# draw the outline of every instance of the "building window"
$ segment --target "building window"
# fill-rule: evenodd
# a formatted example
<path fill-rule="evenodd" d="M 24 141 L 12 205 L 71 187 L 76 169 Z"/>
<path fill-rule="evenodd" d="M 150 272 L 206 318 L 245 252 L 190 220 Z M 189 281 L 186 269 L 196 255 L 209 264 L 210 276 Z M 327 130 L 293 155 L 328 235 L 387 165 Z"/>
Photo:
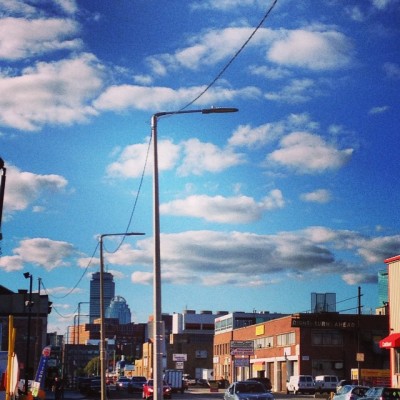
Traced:
<path fill-rule="evenodd" d="M 264 348 L 268 348 L 273 346 L 273 338 L 272 336 L 268 336 L 270 337 L 266 337 L 257 339 L 254 340 L 254 348 L 257 349 Z"/>
<path fill-rule="evenodd" d="M 394 352 L 394 371 L 397 375 L 398 374 L 400 373 L 400 350 L 396 348 Z"/>
<path fill-rule="evenodd" d="M 340 332 L 336 331 L 313 331 L 312 333 L 311 342 L 312 340 L 312 345 L 317 346 L 342 346 L 343 344 L 343 336 Z"/>
<path fill-rule="evenodd" d="M 285 346 L 295 344 L 295 334 L 294 332 L 290 332 L 285 334 L 277 335 L 277 346 Z"/>

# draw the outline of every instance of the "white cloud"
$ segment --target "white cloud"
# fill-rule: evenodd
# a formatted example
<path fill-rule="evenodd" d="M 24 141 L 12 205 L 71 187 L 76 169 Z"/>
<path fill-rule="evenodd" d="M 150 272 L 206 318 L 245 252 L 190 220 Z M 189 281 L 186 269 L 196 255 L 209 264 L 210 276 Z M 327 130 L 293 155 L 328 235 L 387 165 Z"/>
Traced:
<path fill-rule="evenodd" d="M 397 254 L 400 242 L 400 236 L 370 237 L 364 236 L 355 231 L 335 230 L 321 226 L 314 226 L 303 230 L 267 235 L 233 231 L 228 232 L 205 230 L 192 231 L 170 234 L 161 234 L 161 252 L 163 260 L 163 280 L 170 283 L 183 284 L 189 283 L 194 273 L 201 271 L 200 285 L 222 284 L 218 278 L 224 275 L 232 285 L 263 285 L 285 279 L 301 279 L 308 276 L 333 275 L 339 274 L 349 284 L 372 283 L 376 277 L 376 265 L 380 265 L 387 255 Z M 115 264 L 133 268 L 131 279 L 134 283 L 148 284 L 152 282 L 153 238 L 138 239 L 135 244 L 125 243 L 115 255 L 107 254 L 107 266 Z M 244 279 L 247 275 L 254 278 L 252 284 Z M 351 261 L 345 261 L 346 253 Z M 340 251 L 340 260 L 335 254 Z"/>
<path fill-rule="evenodd" d="M 145 165 L 146 155 L 149 149 L 149 143 L 142 143 L 128 146 L 123 149 L 118 157 L 118 160 L 110 164 L 107 168 L 107 176 L 112 177 L 135 178 L 141 176 L 143 172 L 143 166 Z M 169 140 L 159 140 L 158 143 L 158 167 L 159 171 L 168 170 L 172 169 L 178 161 L 180 152 L 181 151 L 180 146 L 175 144 Z M 153 162 L 153 155 L 151 151 L 148 157 L 148 166 L 146 169 L 147 173 L 151 173 Z"/>
<path fill-rule="evenodd" d="M 240 125 L 232 135 L 229 139 L 228 143 L 232 146 L 245 146 L 250 148 L 255 147 L 262 146 L 274 141 L 281 137 L 284 131 L 285 126 L 281 121 L 276 123 L 268 123 L 261 125 L 257 127 L 253 127 L 250 125 Z"/>
<path fill-rule="evenodd" d="M 193 87 L 174 89 L 167 87 L 152 87 L 133 85 L 121 85 L 119 86 L 111 86 L 94 102 L 94 106 L 99 110 L 104 110 L 121 111 L 129 109 L 136 109 L 150 111 L 169 111 L 178 110 L 186 103 L 187 103 L 204 91 L 205 86 Z M 247 87 L 240 89 L 232 89 L 219 86 L 211 88 L 198 100 L 197 104 L 204 105 L 217 104 L 222 101 L 231 101 L 238 97 L 243 98 L 256 98 L 260 96 L 260 90 L 254 87 Z"/>
<path fill-rule="evenodd" d="M 254 65 L 249 67 L 249 70 L 252 75 L 265 77 L 265 78 L 274 80 L 281 79 L 285 78 L 291 75 L 291 73 L 288 69 L 280 67 L 271 67 L 263 65 L 264 66 L 256 66 Z"/>
<path fill-rule="evenodd" d="M 203 66 L 207 66 L 214 65 L 224 60 L 232 57 L 246 41 L 254 31 L 254 27 L 230 27 L 220 30 L 210 30 L 200 35 L 192 37 L 187 41 L 189 46 L 178 49 L 174 54 L 162 54 L 149 57 L 147 63 L 153 67 L 153 73 L 158 73 L 163 76 L 169 71 L 175 70 L 179 68 L 184 68 L 196 70 Z M 269 29 L 260 28 L 257 33 L 247 45 L 247 47 L 260 46 L 265 46 L 279 34 Z"/>
<path fill-rule="evenodd" d="M 20 258 L 23 263 L 31 263 L 42 267 L 49 271 L 50 271 L 58 267 L 71 265 L 66 259 L 76 254 L 74 248 L 70 243 L 60 241 L 56 241 L 45 238 L 34 238 L 32 239 L 25 239 L 20 241 L 19 246 L 13 250 L 13 253 Z"/>
<path fill-rule="evenodd" d="M 335 31 L 320 31 L 294 30 L 292 31 L 287 31 L 285 37 L 274 42 L 268 52 L 268 56 L 269 60 L 281 65 L 299 67 L 315 70 L 326 70 L 339 69 L 348 66 L 352 59 L 352 46 L 350 40 L 342 33 Z"/>
<path fill-rule="evenodd" d="M 7 177 L 4 204 L 4 212 L 9 213 L 25 210 L 31 204 L 46 194 L 57 192 L 62 192 L 66 187 L 68 183 L 66 179 L 62 176 L 53 174 L 43 175 L 34 174 L 29 172 L 24 172 L 13 166 L 7 166 Z"/>
<path fill-rule="evenodd" d="M 275 101 L 287 103 L 291 104 L 307 102 L 317 95 L 319 95 L 319 91 L 320 90 L 316 89 L 315 82 L 311 79 L 292 79 L 289 84 L 284 87 L 279 91 L 275 92 L 269 92 L 265 94 L 265 98 L 271 101 Z"/>
<path fill-rule="evenodd" d="M 389 108 L 389 106 L 376 106 L 378 107 L 374 107 L 369 110 L 369 114 L 380 114 L 386 112 Z"/>
<path fill-rule="evenodd" d="M 189 174 L 201 175 L 204 171 L 211 172 L 220 172 L 230 167 L 244 163 L 244 158 L 242 154 L 235 153 L 232 149 L 221 149 L 211 143 L 204 143 L 195 138 L 183 142 L 182 144 L 184 156 L 181 166 L 177 169 L 179 174 L 185 176 Z"/>
<path fill-rule="evenodd" d="M 23 260 L 20 256 L 16 255 L 12 256 L 4 256 L 0 257 L 0 269 L 6 272 L 10 272 L 22 270 L 24 266 L 24 264 Z"/>
<path fill-rule="evenodd" d="M 332 196 L 331 192 L 325 189 L 319 189 L 312 192 L 304 193 L 300 196 L 301 200 L 308 202 L 323 203 L 327 203 L 331 201 L 332 197 Z"/>
<path fill-rule="evenodd" d="M 224 11 L 235 10 L 239 7 L 248 7 L 254 5 L 260 4 L 260 0 L 201 0 L 196 2 L 192 2 L 191 7 L 193 10 L 202 9 L 214 9 Z"/>
<path fill-rule="evenodd" d="M 387 77 L 393 79 L 400 79 L 400 65 L 396 63 L 389 62 L 385 62 L 383 66 L 383 70 Z"/>
<path fill-rule="evenodd" d="M 255 202 L 252 198 L 243 195 L 229 198 L 222 196 L 193 195 L 181 200 L 175 200 L 168 203 L 165 203 L 160 206 L 160 211 L 165 214 L 201 218 L 211 222 L 224 223 L 248 223 L 260 220 L 263 212 L 267 210 L 272 210 L 278 208 L 282 208 L 284 204 L 282 193 L 278 190 L 274 190 L 259 203 Z"/>
<path fill-rule="evenodd" d="M 38 130 L 43 124 L 60 124 L 64 125 L 86 121 L 89 116 L 96 115 L 96 111 L 86 103 L 97 94 L 102 85 L 102 71 L 94 56 L 87 54 L 82 54 L 78 57 L 51 63 L 39 62 L 35 66 L 27 68 L 23 71 L 21 76 L 5 77 L 0 77 L 0 91 L 2 95 L 0 99 L 0 119 L 3 125 L 23 130 Z"/>
<path fill-rule="evenodd" d="M 349 148 L 341 150 L 326 142 L 319 136 L 304 132 L 293 132 L 282 139 L 280 143 L 281 148 L 272 152 L 268 156 L 268 160 L 281 165 L 294 169 L 299 173 L 319 173 L 327 170 L 340 168 L 350 160 L 353 150 Z"/>
<path fill-rule="evenodd" d="M 0 19 L 0 59 L 11 60 L 17 60 L 31 57 L 50 52 L 61 50 L 76 50 L 82 47 L 81 40 L 72 38 L 78 33 L 79 27 L 75 21 L 66 19 L 35 19 L 31 20 L 9 17 Z"/>

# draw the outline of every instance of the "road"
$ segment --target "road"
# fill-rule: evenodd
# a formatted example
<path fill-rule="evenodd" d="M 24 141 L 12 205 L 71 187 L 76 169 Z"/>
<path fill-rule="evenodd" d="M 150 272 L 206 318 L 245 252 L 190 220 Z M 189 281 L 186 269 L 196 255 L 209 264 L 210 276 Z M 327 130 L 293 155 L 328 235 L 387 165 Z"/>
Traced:
<path fill-rule="evenodd" d="M 217 392 L 211 392 L 209 388 L 191 388 L 183 393 L 172 393 L 172 400 L 222 400 L 224 396 L 225 389 L 221 389 Z M 313 399 L 317 398 L 321 400 L 324 400 L 328 398 L 328 396 L 301 395 L 297 395 L 282 393 L 273 393 L 275 399 L 284 400 L 302 400 Z M 123 391 L 117 393 L 110 391 L 107 399 L 114 400 L 141 400 L 142 396 L 141 393 L 130 393 Z"/>

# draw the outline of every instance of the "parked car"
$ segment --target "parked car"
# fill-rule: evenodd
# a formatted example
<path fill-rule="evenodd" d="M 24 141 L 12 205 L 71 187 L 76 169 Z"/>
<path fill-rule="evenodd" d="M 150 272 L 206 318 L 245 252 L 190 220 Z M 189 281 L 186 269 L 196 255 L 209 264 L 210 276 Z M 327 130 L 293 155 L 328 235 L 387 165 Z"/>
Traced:
<path fill-rule="evenodd" d="M 333 398 L 333 400 L 356 400 L 360 397 L 364 397 L 365 393 L 369 390 L 369 387 L 356 385 L 345 385 L 339 389 L 336 393 Z"/>
<path fill-rule="evenodd" d="M 315 383 L 315 392 L 324 393 L 336 392 L 337 385 L 339 381 L 338 377 L 335 375 L 318 375 L 320 376 L 316 376 L 314 381 Z"/>
<path fill-rule="evenodd" d="M 339 392 L 341 388 L 345 386 L 346 385 L 356 385 L 358 384 L 357 381 L 353 380 L 348 380 L 344 379 L 346 380 L 340 380 L 337 385 L 336 388 L 336 392 Z"/>
<path fill-rule="evenodd" d="M 131 382 L 130 378 L 126 377 L 120 377 L 116 382 L 116 390 L 128 390 L 129 387 Z"/>
<path fill-rule="evenodd" d="M 272 389 L 272 385 L 270 379 L 266 377 L 255 377 L 247 379 L 247 381 L 251 380 L 252 381 L 256 381 L 262 383 L 266 388 L 266 389 L 270 391 Z"/>
<path fill-rule="evenodd" d="M 91 379 L 89 386 L 88 391 L 86 394 L 90 397 L 99 397 L 101 393 L 101 379 L 97 378 L 98 379 Z"/>
<path fill-rule="evenodd" d="M 153 379 L 149 379 L 143 386 L 142 397 L 144 399 L 148 399 L 153 397 Z M 163 384 L 163 397 L 167 399 L 171 399 L 171 395 L 172 391 L 171 387 L 164 381 Z"/>
<path fill-rule="evenodd" d="M 259 400 L 274 400 L 272 393 L 266 389 L 262 383 L 256 381 L 252 381 L 240 381 L 232 383 L 227 389 L 224 394 L 224 400 L 250 400 L 254 399 Z"/>
<path fill-rule="evenodd" d="M 295 394 L 300 393 L 305 393 L 314 394 L 315 392 L 315 386 L 313 377 L 310 375 L 293 375 L 295 376 L 290 376 L 289 380 L 287 383 L 287 394 L 291 393 Z"/>
<path fill-rule="evenodd" d="M 147 381 L 146 377 L 142 376 L 133 376 L 131 379 L 130 384 L 128 388 L 129 391 L 134 392 L 142 392 L 143 390 L 143 386 Z"/>
<path fill-rule="evenodd" d="M 197 380 L 194 378 L 193 378 L 188 374 L 183 374 L 183 378 L 187 383 L 188 386 L 193 386 L 197 384 Z"/>
<path fill-rule="evenodd" d="M 372 387 L 365 394 L 365 398 L 364 396 L 363 400 L 389 400 L 400 399 L 400 389 L 398 388 L 386 387 Z"/>

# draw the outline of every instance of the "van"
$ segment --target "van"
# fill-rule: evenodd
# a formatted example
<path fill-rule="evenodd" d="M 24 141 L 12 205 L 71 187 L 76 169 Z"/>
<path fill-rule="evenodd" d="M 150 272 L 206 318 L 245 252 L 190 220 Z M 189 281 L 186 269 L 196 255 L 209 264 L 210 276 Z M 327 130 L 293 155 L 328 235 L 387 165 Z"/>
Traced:
<path fill-rule="evenodd" d="M 286 385 L 287 389 L 287 394 L 291 393 L 295 394 L 300 393 L 305 393 L 314 394 L 315 392 L 314 378 L 310 375 L 293 375 L 295 376 L 290 376 L 289 380 Z"/>
<path fill-rule="evenodd" d="M 336 388 L 338 384 L 339 380 L 337 376 L 333 375 L 321 375 L 315 377 L 315 391 L 321 393 L 325 393 L 336 392 Z"/>

